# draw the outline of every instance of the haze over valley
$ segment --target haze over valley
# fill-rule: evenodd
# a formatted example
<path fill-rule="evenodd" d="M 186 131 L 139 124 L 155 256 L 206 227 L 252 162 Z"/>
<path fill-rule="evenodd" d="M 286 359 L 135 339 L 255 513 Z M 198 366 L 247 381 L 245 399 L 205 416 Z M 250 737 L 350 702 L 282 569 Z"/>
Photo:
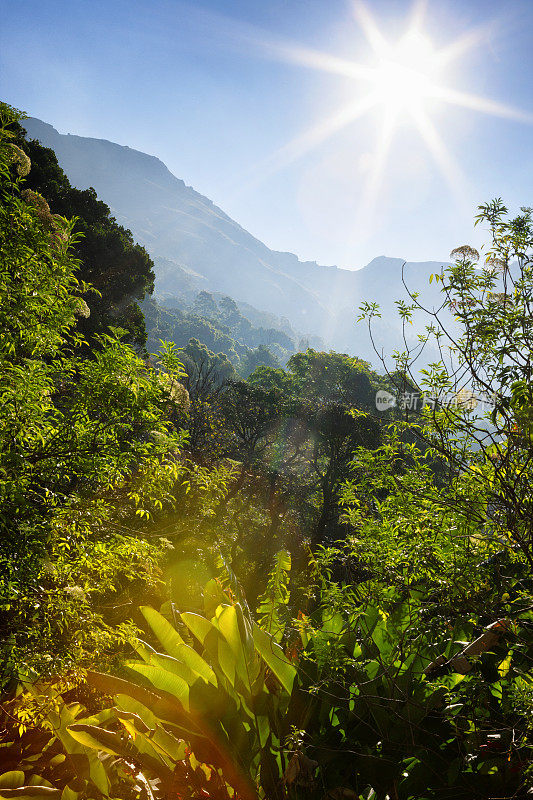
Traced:
<path fill-rule="evenodd" d="M 429 306 L 440 304 L 438 287 L 429 285 L 429 275 L 442 270 L 443 262 L 404 263 L 403 259 L 379 256 L 365 266 L 352 270 L 300 261 L 295 254 L 273 251 L 245 230 L 209 200 L 172 174 L 159 159 L 116 143 L 57 132 L 51 125 L 34 118 L 23 121 L 29 136 L 52 148 L 72 185 L 80 189 L 94 187 L 99 197 L 107 203 L 117 220 L 132 231 L 135 239 L 145 246 L 154 261 L 156 277 L 155 292 L 161 298 L 171 296 L 191 299 L 198 292 L 205 291 L 228 295 L 237 301 L 288 320 L 298 336 L 319 336 L 326 347 L 355 355 L 375 363 L 377 359 L 366 328 L 355 324 L 362 301 L 379 302 L 383 316 L 374 322 L 375 343 L 387 354 L 402 346 L 401 327 L 395 301 L 408 298 L 402 279 L 402 270 L 409 290 L 420 292 L 421 300 Z"/>

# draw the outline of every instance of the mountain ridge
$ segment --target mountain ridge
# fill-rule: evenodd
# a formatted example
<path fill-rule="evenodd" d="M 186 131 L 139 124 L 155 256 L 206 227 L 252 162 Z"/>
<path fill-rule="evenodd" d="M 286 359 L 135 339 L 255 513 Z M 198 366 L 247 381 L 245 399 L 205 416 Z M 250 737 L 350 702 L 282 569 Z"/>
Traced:
<path fill-rule="evenodd" d="M 355 329 L 356 310 L 364 300 L 378 300 L 384 305 L 386 321 L 376 323 L 387 348 L 393 351 L 401 330 L 390 321 L 395 299 L 406 296 L 401 277 L 402 266 L 415 281 L 417 291 L 422 283 L 429 288 L 428 275 L 442 267 L 442 262 L 406 262 L 402 259 L 379 255 L 361 269 L 347 270 L 334 265 L 324 266 L 314 261 L 302 261 L 293 253 L 273 250 L 247 231 L 209 199 L 174 175 L 158 157 L 107 140 L 60 133 L 50 124 L 31 117 L 23 122 L 29 136 L 54 150 L 61 166 L 74 186 L 81 189 L 92 186 L 108 205 L 119 222 L 130 229 L 137 241 L 144 245 L 155 261 L 156 291 L 178 295 L 183 291 L 205 290 L 222 293 L 262 310 L 289 318 L 295 329 L 302 333 L 319 335 L 331 346 L 370 359 L 374 354 L 367 334 L 362 338 L 361 327 Z M 436 290 L 425 288 L 430 301 Z"/>

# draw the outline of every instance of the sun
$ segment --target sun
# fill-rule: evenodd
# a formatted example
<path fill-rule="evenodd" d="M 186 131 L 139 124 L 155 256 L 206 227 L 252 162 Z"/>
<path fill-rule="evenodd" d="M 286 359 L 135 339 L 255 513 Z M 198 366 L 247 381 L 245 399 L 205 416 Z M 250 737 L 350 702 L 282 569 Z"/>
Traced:
<path fill-rule="evenodd" d="M 533 114 L 487 98 L 462 91 L 448 85 L 449 66 L 470 50 L 486 41 L 487 26 L 465 32 L 456 40 L 443 47 L 437 47 L 424 31 L 424 13 L 426 5 L 422 0 L 416 0 L 407 18 L 403 34 L 395 41 L 388 41 L 365 4 L 360 0 L 353 0 L 354 17 L 370 49 L 371 55 L 367 62 L 354 61 L 292 44 L 269 43 L 268 53 L 278 59 L 353 80 L 354 88 L 352 99 L 311 128 L 290 141 L 258 166 L 257 172 L 265 177 L 282 168 L 308 153 L 341 130 L 356 123 L 359 119 L 377 109 L 383 112 L 377 116 L 381 121 L 375 140 L 376 144 L 361 201 L 368 220 L 377 204 L 385 173 L 388 155 L 397 129 L 406 119 L 410 121 L 436 164 L 455 199 L 463 203 L 466 183 L 459 165 L 449 151 L 439 129 L 432 118 L 435 107 L 448 105 L 474 112 L 533 124 Z"/>
<path fill-rule="evenodd" d="M 370 79 L 379 101 L 396 113 L 422 108 L 425 99 L 434 96 L 438 71 L 437 60 L 431 56 L 432 47 L 428 38 L 418 33 L 411 32 L 395 46 L 391 46 L 379 60 Z"/>

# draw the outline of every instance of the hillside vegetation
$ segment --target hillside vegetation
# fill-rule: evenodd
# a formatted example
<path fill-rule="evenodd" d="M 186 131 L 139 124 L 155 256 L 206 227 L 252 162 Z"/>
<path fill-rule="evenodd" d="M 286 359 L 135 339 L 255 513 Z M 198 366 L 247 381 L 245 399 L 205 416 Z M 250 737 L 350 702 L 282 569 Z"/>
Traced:
<path fill-rule="evenodd" d="M 285 323 L 276 328 L 250 319 L 233 299 L 202 290 L 165 307 L 151 300 L 152 261 L 91 190 L 72 189 L 51 151 L 24 138 L 20 113 L 2 103 L 0 115 L 0 510 L 1 617 L 0 800 L 103 800 L 413 800 L 527 798 L 533 786 L 533 604 L 533 388 L 533 225 L 529 208 L 512 219 L 499 199 L 479 208 L 478 221 L 488 229 L 486 256 L 464 245 L 451 254 L 455 264 L 431 275 L 448 315 L 436 315 L 414 350 L 396 353 L 396 370 L 381 376 L 362 358 L 309 346 L 302 350 Z M 444 355 L 416 381 L 416 358 L 426 339 Z M 381 311 L 371 297 L 357 313 L 371 330 Z M 399 305 L 400 327 L 420 311 L 415 297 Z M 442 326 L 453 316 L 453 337 Z"/>
<path fill-rule="evenodd" d="M 147 347 L 150 353 L 156 351 L 162 339 L 171 341 L 178 347 L 185 348 L 191 339 L 198 340 L 215 354 L 225 354 L 236 370 L 246 377 L 259 365 L 282 366 L 297 349 L 297 336 L 289 325 L 273 327 L 256 326 L 242 313 L 234 300 L 227 296 L 217 299 L 210 293 L 203 291 L 196 294 L 190 303 L 180 298 L 169 297 L 161 300 L 146 299 L 142 307 L 144 312 L 148 336 Z M 300 340 L 300 344 L 306 344 L 305 340 Z"/>

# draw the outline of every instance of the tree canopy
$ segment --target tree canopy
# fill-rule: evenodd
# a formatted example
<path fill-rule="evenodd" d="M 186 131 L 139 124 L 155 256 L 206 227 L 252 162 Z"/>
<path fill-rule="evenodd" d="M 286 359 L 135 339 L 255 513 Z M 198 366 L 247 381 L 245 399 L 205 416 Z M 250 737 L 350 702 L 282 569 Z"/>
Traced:
<path fill-rule="evenodd" d="M 105 332 L 110 325 L 127 330 L 128 341 L 142 347 L 146 341 L 144 318 L 137 302 L 152 292 L 154 279 L 153 264 L 145 249 L 134 242 L 130 231 L 119 225 L 111 215 L 109 207 L 98 198 L 93 188 L 81 189 L 73 188 L 58 163 L 55 153 L 35 140 L 27 140 L 23 126 L 23 120 L 12 123 L 13 142 L 29 157 L 32 167 L 25 179 L 25 191 L 37 193 L 45 199 L 51 213 L 67 218 L 75 218 L 72 232 L 83 234 L 72 239 L 72 255 L 79 261 L 77 278 L 91 285 L 82 295 L 91 311 L 90 316 L 78 316 L 77 328 L 89 339 L 96 334 Z"/>

